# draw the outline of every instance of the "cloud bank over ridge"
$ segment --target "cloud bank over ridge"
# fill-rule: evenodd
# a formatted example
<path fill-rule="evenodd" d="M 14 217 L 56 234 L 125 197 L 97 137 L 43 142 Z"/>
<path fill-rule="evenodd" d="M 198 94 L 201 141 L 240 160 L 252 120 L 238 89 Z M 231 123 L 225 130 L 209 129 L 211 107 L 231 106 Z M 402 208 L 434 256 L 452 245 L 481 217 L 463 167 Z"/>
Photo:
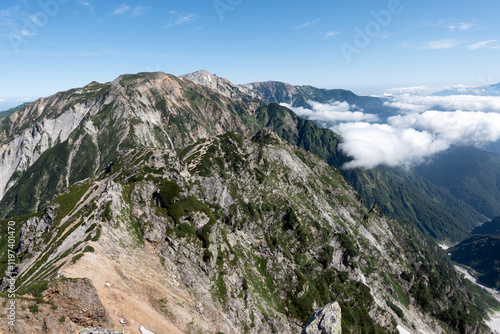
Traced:
<path fill-rule="evenodd" d="M 480 147 L 500 140 L 500 97 L 459 95 L 451 96 L 421 96 L 406 93 L 389 97 L 385 105 L 401 109 L 400 115 L 389 117 L 383 124 L 377 115 L 366 113 L 355 106 L 338 102 L 326 104 L 309 101 L 311 108 L 295 108 L 285 105 L 299 115 L 315 121 L 319 121 L 341 135 L 343 139 L 340 147 L 352 160 L 343 167 L 348 168 L 373 168 L 379 165 L 411 167 L 425 162 L 434 155 L 445 151 L 453 146 L 473 146 Z"/>

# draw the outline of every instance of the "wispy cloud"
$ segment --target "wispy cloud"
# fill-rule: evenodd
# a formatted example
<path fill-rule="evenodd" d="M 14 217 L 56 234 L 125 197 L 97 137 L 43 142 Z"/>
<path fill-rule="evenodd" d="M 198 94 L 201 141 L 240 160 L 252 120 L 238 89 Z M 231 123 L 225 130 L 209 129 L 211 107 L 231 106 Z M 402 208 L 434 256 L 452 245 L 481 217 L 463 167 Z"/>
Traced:
<path fill-rule="evenodd" d="M 32 15 L 30 16 L 29 17 L 30 21 L 34 23 L 35 25 L 40 26 L 44 25 L 47 22 L 44 22 L 42 17 L 39 15 Z"/>
<path fill-rule="evenodd" d="M 184 14 L 178 13 L 175 11 L 170 11 L 169 13 L 171 17 L 169 21 L 166 26 L 168 28 L 185 24 L 192 21 L 199 19 L 199 16 L 195 14 L 190 13 Z"/>
<path fill-rule="evenodd" d="M 20 5 L 0 10 L 0 27 L 4 27 L 6 28 L 1 30 L 3 34 L 4 32 L 7 37 L 9 33 L 15 33 L 19 36 L 18 30 L 20 30 L 19 25 L 19 18 L 23 16 L 27 16 L 22 10 Z"/>
<path fill-rule="evenodd" d="M 337 31 L 330 31 L 326 33 L 325 32 L 324 39 L 327 39 L 335 36 L 341 33 Z"/>
<path fill-rule="evenodd" d="M 20 6 L 16 6 L 9 8 L 5 9 L 1 9 L 0 12 L 0 17 L 10 17 L 15 13 L 20 10 Z"/>
<path fill-rule="evenodd" d="M 37 35 L 38 34 L 34 32 L 29 30 L 23 29 L 25 30 L 21 30 L 16 34 L 21 36 L 24 37 L 32 37 Z"/>
<path fill-rule="evenodd" d="M 460 31 L 465 31 L 469 30 L 475 26 L 477 26 L 473 23 L 461 22 L 463 23 L 460 23 L 449 25 L 447 27 L 451 32 L 457 31 L 462 32 Z"/>
<path fill-rule="evenodd" d="M 500 46 L 498 45 L 491 45 L 498 42 L 498 40 L 485 40 L 487 41 L 483 41 L 471 44 L 466 47 L 472 50 L 483 49 L 483 48 L 496 49 L 500 48 Z"/>
<path fill-rule="evenodd" d="M 83 6 L 88 7 L 90 8 L 91 6 L 90 2 L 83 0 L 78 0 L 78 3 Z"/>
<path fill-rule="evenodd" d="M 307 22 L 303 24 L 297 26 L 294 28 L 298 30 L 306 28 L 310 26 L 312 26 L 318 23 L 321 20 L 318 18 L 312 21 L 308 22 Z"/>
<path fill-rule="evenodd" d="M 1 99 L 0 97 L 0 102 L 5 102 L 6 100 L 5 99 Z"/>
<path fill-rule="evenodd" d="M 78 4 L 79 4 L 87 8 L 93 16 L 95 16 L 95 12 L 94 7 L 89 1 L 85 0 L 78 0 Z"/>
<path fill-rule="evenodd" d="M 123 3 L 112 12 L 112 15 L 121 15 L 129 11 L 131 8 L 127 3 Z"/>
<path fill-rule="evenodd" d="M 142 16 L 148 11 L 150 7 L 146 6 L 138 5 L 134 7 L 133 7 L 126 3 L 123 3 L 114 10 L 111 14 L 113 16 L 122 15 L 126 15 L 130 17 L 138 17 Z"/>
<path fill-rule="evenodd" d="M 454 48 L 460 45 L 462 43 L 461 42 L 454 39 L 440 39 L 442 40 L 437 40 L 431 41 L 427 43 L 422 47 L 420 48 L 425 49 L 430 49 L 434 50 L 443 49 L 449 49 Z"/>
<path fill-rule="evenodd" d="M 145 6 L 136 6 L 132 11 L 131 16 L 134 17 L 138 17 L 144 15 L 149 9 L 149 7 Z"/>

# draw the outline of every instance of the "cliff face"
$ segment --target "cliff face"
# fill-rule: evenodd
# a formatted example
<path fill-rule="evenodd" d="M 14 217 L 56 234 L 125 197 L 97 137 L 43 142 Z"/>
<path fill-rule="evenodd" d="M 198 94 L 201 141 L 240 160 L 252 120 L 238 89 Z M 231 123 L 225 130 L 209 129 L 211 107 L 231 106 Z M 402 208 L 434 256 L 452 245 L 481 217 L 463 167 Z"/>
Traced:
<path fill-rule="evenodd" d="M 415 269 L 427 265 L 443 275 L 448 265 L 431 260 L 424 250 L 430 245 L 426 239 L 411 237 L 415 232 L 382 215 L 377 208 L 370 210 L 364 207 L 358 194 L 345 181 L 338 171 L 319 158 L 284 142 L 272 132 L 262 130 L 251 140 L 233 132 L 196 142 L 179 154 L 172 150 L 142 149 L 123 152 L 113 164 L 98 176 L 77 184 L 55 200 L 42 216 L 16 219 L 18 228 L 23 231 L 18 252 L 20 293 L 30 294 L 32 286 L 55 279 L 55 287 L 45 290 L 44 297 L 56 304 L 76 333 L 83 326 L 65 306 L 68 294 L 54 293 L 67 278 L 90 278 L 106 313 L 107 325 L 137 333 L 141 325 L 156 333 L 166 332 L 299 333 L 316 308 L 338 301 L 342 309 L 342 327 L 344 331 L 394 332 L 398 323 L 435 333 L 444 333 L 450 328 L 443 328 L 424 311 L 412 292 L 413 287 L 434 280 L 431 272 Z M 458 287 L 462 282 L 449 274 L 436 301 L 446 310 L 453 298 L 472 314 L 475 309 Z M 479 322 L 469 322 L 471 333 L 483 329 Z M 96 325 L 89 320 L 85 325 Z"/>

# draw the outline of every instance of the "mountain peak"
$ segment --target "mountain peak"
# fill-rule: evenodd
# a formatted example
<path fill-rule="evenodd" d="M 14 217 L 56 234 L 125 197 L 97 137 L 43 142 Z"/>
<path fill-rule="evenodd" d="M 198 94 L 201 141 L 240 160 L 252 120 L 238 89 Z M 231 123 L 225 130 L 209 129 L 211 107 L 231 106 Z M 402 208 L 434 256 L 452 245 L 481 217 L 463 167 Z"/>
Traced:
<path fill-rule="evenodd" d="M 181 75 L 181 77 L 188 77 L 190 76 L 195 77 L 218 77 L 207 70 L 203 69 L 202 69 L 191 73 Z"/>
<path fill-rule="evenodd" d="M 219 76 L 215 75 L 204 69 L 202 69 L 194 72 L 182 75 L 180 77 L 191 81 L 196 83 L 207 87 L 212 89 L 216 88 L 218 82 L 221 81 L 226 83 L 230 83 L 227 79 L 218 77 Z"/>
<path fill-rule="evenodd" d="M 208 71 L 203 69 L 195 72 L 182 75 L 179 77 L 191 81 L 199 85 L 204 86 L 217 92 L 227 97 L 234 99 L 242 100 L 244 96 L 247 97 L 258 98 L 257 94 L 253 92 L 250 88 L 234 84 L 225 78 L 218 77 L 217 75 L 213 74 Z"/>

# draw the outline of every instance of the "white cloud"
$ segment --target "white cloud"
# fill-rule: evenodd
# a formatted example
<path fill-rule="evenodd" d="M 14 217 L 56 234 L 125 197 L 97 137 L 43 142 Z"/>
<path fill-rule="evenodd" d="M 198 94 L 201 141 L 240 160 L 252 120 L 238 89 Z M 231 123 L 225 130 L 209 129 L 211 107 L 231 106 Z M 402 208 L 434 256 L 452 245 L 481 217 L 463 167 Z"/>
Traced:
<path fill-rule="evenodd" d="M 31 15 L 33 16 L 29 16 L 30 21 L 34 23 L 34 24 L 38 26 L 42 26 L 46 24 L 46 23 L 42 17 L 43 16 L 35 15 Z"/>
<path fill-rule="evenodd" d="M 133 18 L 141 16 L 145 14 L 149 9 L 149 7 L 145 6 L 137 5 L 139 6 L 132 7 L 126 3 L 123 3 L 113 11 L 111 15 L 115 16 L 116 15 L 127 15 Z M 91 6 L 87 1 L 83 0 L 83 5 L 88 6 L 85 4 L 89 4 Z"/>
<path fill-rule="evenodd" d="M 334 31 L 330 31 L 326 33 L 325 32 L 324 39 L 327 39 L 335 36 L 339 34 L 340 34 L 340 32 Z"/>
<path fill-rule="evenodd" d="M 170 11 L 169 13 L 172 17 L 172 18 L 166 26 L 168 28 L 176 26 L 182 25 L 195 20 L 199 18 L 196 14 L 179 14 L 175 11 Z"/>
<path fill-rule="evenodd" d="M 0 10 L 0 16 L 6 17 L 10 17 L 16 13 L 20 10 L 20 6 L 16 6 L 9 8 Z"/>
<path fill-rule="evenodd" d="M 483 41 L 471 44 L 467 46 L 469 49 L 474 50 L 485 48 L 495 48 L 498 46 L 493 46 L 490 44 L 498 42 L 498 40 L 486 40 L 488 41 Z"/>
<path fill-rule="evenodd" d="M 136 17 L 144 15 L 149 9 L 149 7 L 145 6 L 136 6 L 133 10 L 131 14 L 132 17 Z"/>
<path fill-rule="evenodd" d="M 306 101 L 311 107 L 311 109 L 300 107 L 292 107 L 288 104 L 284 103 L 280 104 L 295 112 L 297 115 L 305 117 L 312 120 L 327 122 L 354 122 L 363 121 L 374 122 L 379 119 L 376 115 L 364 113 L 361 111 L 351 111 L 351 108 L 355 109 L 355 106 L 351 106 L 346 102 L 338 102 L 338 101 L 326 104 L 312 101 Z"/>
<path fill-rule="evenodd" d="M 463 95 L 441 96 L 418 96 L 406 94 L 391 97 L 389 101 L 385 103 L 388 107 L 389 106 L 401 109 L 406 112 L 421 112 L 438 107 L 447 110 L 483 111 L 493 111 L 500 112 L 500 97 L 496 96 L 483 96 Z"/>
<path fill-rule="evenodd" d="M 364 122 L 343 123 L 331 128 L 342 136 L 343 141 L 340 147 L 353 160 L 346 164 L 344 168 L 373 168 L 379 165 L 398 166 L 410 167 L 422 163 L 434 155 L 444 151 L 454 145 L 470 146 L 471 145 L 480 147 L 486 144 L 500 140 L 500 114 L 496 113 L 453 111 L 446 112 L 438 111 L 426 111 L 422 113 L 415 113 L 407 115 L 394 116 L 388 119 L 388 124 L 372 124 Z"/>
<path fill-rule="evenodd" d="M 308 22 L 307 22 L 298 26 L 295 27 L 295 29 L 299 29 L 297 30 L 303 29 L 310 26 L 314 25 L 320 21 L 320 19 L 318 18 L 312 21 Z"/>
<path fill-rule="evenodd" d="M 346 168 L 365 168 L 370 169 L 382 164 L 390 166 L 409 166 L 423 162 L 427 156 L 431 155 L 444 150 L 449 147 L 446 142 L 425 131 L 420 131 L 410 128 L 399 128 L 393 127 L 387 124 L 377 124 L 361 123 L 344 123 L 337 126 L 333 130 L 338 132 L 342 137 L 343 142 L 340 144 L 340 148 L 353 159 L 343 167 Z"/>
<path fill-rule="evenodd" d="M 356 110 L 356 106 L 352 106 L 345 102 L 336 102 L 325 104 L 308 101 L 312 108 L 292 108 L 288 105 L 282 104 L 291 109 L 297 114 L 312 120 L 334 123 L 331 129 L 342 136 L 342 142 L 339 146 L 352 160 L 343 167 L 348 168 L 371 168 L 381 165 L 410 167 L 424 162 L 436 154 L 444 151 L 453 146 L 482 146 L 500 140 L 500 97 L 490 96 L 469 96 L 465 95 L 447 96 L 416 96 L 406 94 L 398 96 L 390 96 L 387 105 L 402 108 L 400 115 L 389 117 L 383 125 L 377 116 Z M 417 91 L 427 89 L 422 86 L 408 89 Z M 430 109 L 435 106 L 445 111 Z"/>
<path fill-rule="evenodd" d="M 434 50 L 443 49 L 447 49 L 454 48 L 461 44 L 462 43 L 454 39 L 442 39 L 440 40 L 435 40 L 430 42 L 426 44 L 421 48 L 426 49 L 430 49 Z"/>
<path fill-rule="evenodd" d="M 0 102 L 5 102 L 6 100 L 5 99 L 1 99 L 0 97 Z"/>
<path fill-rule="evenodd" d="M 465 31 L 469 30 L 473 27 L 476 26 L 474 25 L 476 24 L 463 22 L 464 23 L 453 24 L 455 25 L 450 25 L 447 27 L 450 31 L 454 32 L 455 31 Z"/>
<path fill-rule="evenodd" d="M 38 35 L 34 32 L 29 30 L 21 30 L 20 32 L 19 30 L 19 35 L 23 36 L 24 37 L 30 37 Z"/>
<path fill-rule="evenodd" d="M 129 11 L 131 8 L 127 3 L 123 3 L 113 11 L 112 15 L 121 15 Z"/>
<path fill-rule="evenodd" d="M 78 3 L 86 7 L 91 7 L 91 5 L 88 1 L 82 0 L 78 0 Z"/>
<path fill-rule="evenodd" d="M 462 145 L 471 145 L 480 146 L 489 142 L 494 142 L 500 139 L 500 113 L 472 112 L 468 112 L 459 110 L 446 112 L 431 110 L 420 114 L 413 114 L 401 116 L 395 116 L 388 119 L 388 123 L 392 126 L 398 128 L 412 128 L 432 133 L 449 144 Z"/>

